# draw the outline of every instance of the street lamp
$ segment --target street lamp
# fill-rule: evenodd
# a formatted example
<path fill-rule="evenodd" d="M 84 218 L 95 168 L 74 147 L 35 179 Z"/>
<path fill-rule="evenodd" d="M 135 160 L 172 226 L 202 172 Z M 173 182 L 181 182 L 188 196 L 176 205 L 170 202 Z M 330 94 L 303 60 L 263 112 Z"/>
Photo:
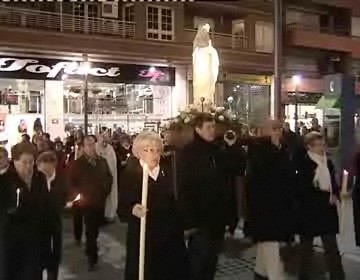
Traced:
<path fill-rule="evenodd" d="M 81 74 L 84 75 L 84 132 L 86 136 L 88 133 L 88 74 L 90 70 L 91 66 L 89 61 L 88 60 L 88 56 L 87 54 L 83 54 L 83 60 L 80 64 L 80 69 L 79 69 Z"/>
<path fill-rule="evenodd" d="M 299 86 L 301 82 L 302 78 L 300 75 L 293 75 L 292 77 L 292 81 L 295 88 L 295 114 L 294 118 L 295 122 L 295 133 L 299 134 L 298 121 L 298 100 Z"/>

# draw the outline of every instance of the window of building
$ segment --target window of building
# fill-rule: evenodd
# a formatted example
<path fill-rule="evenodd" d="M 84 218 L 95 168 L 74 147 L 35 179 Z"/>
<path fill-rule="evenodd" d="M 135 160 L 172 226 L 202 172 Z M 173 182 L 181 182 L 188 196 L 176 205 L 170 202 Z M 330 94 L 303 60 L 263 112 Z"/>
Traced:
<path fill-rule="evenodd" d="M 360 37 L 360 17 L 352 17 L 351 30 L 351 32 L 352 36 L 359 37 Z"/>
<path fill-rule="evenodd" d="M 122 17 L 124 21 L 129 22 L 134 22 L 135 20 L 135 8 L 134 4 L 125 4 L 123 7 L 123 17 Z"/>
<path fill-rule="evenodd" d="M 175 29 L 174 24 L 174 10 L 170 8 L 163 7 L 157 6 L 147 6 L 147 38 L 151 40 L 159 40 L 170 41 L 174 40 L 175 35 L 174 32 Z"/>
<path fill-rule="evenodd" d="M 44 81 L 38 80 L 30 80 L 4 79 L 0 79 L 0 105 L 6 105 L 9 113 L 17 113 L 22 114 L 31 113 L 40 114 L 43 112 L 42 108 L 44 101 L 43 97 L 45 88 L 44 87 Z"/>
<path fill-rule="evenodd" d="M 256 38 L 255 36 L 255 41 L 256 51 L 259 52 L 272 53 L 274 50 L 274 26 L 272 22 L 256 22 L 255 30 Z"/>

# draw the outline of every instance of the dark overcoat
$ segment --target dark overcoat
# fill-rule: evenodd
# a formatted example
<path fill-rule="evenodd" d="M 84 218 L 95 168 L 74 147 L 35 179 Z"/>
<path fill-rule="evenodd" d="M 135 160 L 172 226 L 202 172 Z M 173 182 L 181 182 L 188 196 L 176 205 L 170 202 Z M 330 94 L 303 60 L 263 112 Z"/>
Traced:
<path fill-rule="evenodd" d="M 5 227 L 6 232 L 5 236 L 6 244 L 6 280 L 40 280 L 42 276 L 42 268 L 41 249 L 46 233 L 44 225 L 47 225 L 49 208 L 47 197 L 48 193 L 45 175 L 40 172 L 35 172 L 32 178 L 31 187 L 27 186 L 12 167 L 5 176 L 8 176 L 7 181 L 10 187 L 9 200 L 7 212 L 8 215 Z M 19 202 L 17 208 L 17 199 L 16 190 L 20 188 Z"/>
<path fill-rule="evenodd" d="M 279 148 L 272 144 L 269 138 L 260 138 L 253 141 L 249 147 L 247 173 L 246 179 L 247 187 L 247 224 L 250 236 L 257 242 L 276 241 L 287 241 L 294 232 L 294 212 L 295 170 L 284 145 Z"/>
<path fill-rule="evenodd" d="M 297 171 L 297 180 L 298 184 L 297 199 L 298 208 L 297 217 L 298 224 L 297 233 L 308 237 L 336 234 L 339 232 L 339 222 L 337 210 L 337 206 L 330 203 L 330 192 L 323 191 L 316 187 L 313 181 L 317 165 L 307 154 L 303 158 L 303 160 L 298 160 Z M 332 183 L 332 189 L 331 191 L 334 196 L 339 197 L 339 190 L 338 185 L 335 179 L 335 171 L 331 160 L 328 160 L 328 168 L 330 172 Z"/>
<path fill-rule="evenodd" d="M 174 197 L 172 172 L 161 163 L 159 176 L 156 181 L 149 177 L 148 196 L 148 210 L 146 228 L 145 276 L 145 280 L 187 280 L 186 249 L 184 242 L 183 233 Z M 139 249 L 140 219 L 132 215 L 132 209 L 135 204 L 141 203 L 142 185 L 142 167 L 137 159 L 130 158 L 124 173 L 119 191 L 119 206 L 118 213 L 121 220 L 127 222 L 128 226 L 126 246 L 127 252 L 125 274 L 125 280 L 138 280 Z"/>

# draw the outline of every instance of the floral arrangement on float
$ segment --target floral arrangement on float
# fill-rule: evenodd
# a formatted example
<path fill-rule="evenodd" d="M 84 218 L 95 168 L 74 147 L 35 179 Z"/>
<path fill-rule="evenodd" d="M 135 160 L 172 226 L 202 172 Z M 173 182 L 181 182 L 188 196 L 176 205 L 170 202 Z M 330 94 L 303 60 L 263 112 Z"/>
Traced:
<path fill-rule="evenodd" d="M 163 130 L 179 130 L 189 128 L 193 128 L 194 124 L 194 120 L 198 114 L 204 113 L 203 111 L 198 109 L 195 105 L 189 105 L 186 109 L 180 110 L 177 116 L 173 118 L 164 121 L 161 126 Z M 236 114 L 233 114 L 230 110 L 226 110 L 225 107 L 217 107 L 211 106 L 206 112 L 210 113 L 213 116 L 215 121 L 218 126 L 223 126 L 227 128 L 227 129 L 231 129 L 236 130 L 241 128 L 241 124 Z"/>

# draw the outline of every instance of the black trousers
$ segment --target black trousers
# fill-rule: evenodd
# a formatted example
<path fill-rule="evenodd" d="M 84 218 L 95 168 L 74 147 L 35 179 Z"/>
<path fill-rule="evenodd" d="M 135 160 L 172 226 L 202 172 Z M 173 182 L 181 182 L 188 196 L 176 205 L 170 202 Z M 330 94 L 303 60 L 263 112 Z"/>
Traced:
<path fill-rule="evenodd" d="M 345 276 L 339 252 L 335 233 L 334 235 L 329 235 L 321 236 L 322 241 L 325 252 L 325 258 L 328 270 L 330 273 L 330 280 L 344 280 Z M 300 236 L 300 265 L 299 280 L 309 280 L 311 276 L 310 274 L 311 266 L 311 260 L 313 241 L 314 237 L 310 237 Z"/>
<path fill-rule="evenodd" d="M 87 254 L 89 264 L 92 265 L 97 264 L 98 260 L 98 249 L 97 240 L 99 235 L 99 231 L 101 226 L 103 222 L 104 215 L 103 208 L 88 207 L 84 209 L 84 214 L 86 230 L 86 256 Z"/>
<path fill-rule="evenodd" d="M 188 245 L 188 252 L 190 268 L 191 280 L 213 280 L 215 276 L 218 259 L 218 255 L 222 248 L 224 240 L 224 230 L 216 230 L 200 229 L 190 237 Z"/>
<path fill-rule="evenodd" d="M 80 242 L 81 242 L 83 234 L 84 215 L 84 210 L 77 204 L 76 203 L 73 207 L 73 225 L 74 235 L 75 241 Z"/>
<path fill-rule="evenodd" d="M 29 237 L 24 236 L 25 233 L 17 234 L 13 231 L 9 231 L 12 233 L 6 240 L 6 273 L 5 280 L 42 280 L 42 265 L 41 254 L 40 254 L 42 246 L 41 241 L 37 238 L 32 237 L 30 232 Z"/>
<path fill-rule="evenodd" d="M 59 269 L 62 253 L 62 223 L 54 226 L 51 231 L 46 237 L 44 241 L 44 247 L 43 245 L 44 253 L 44 259 L 43 257 L 44 268 L 47 272 L 48 280 L 58 280 Z"/>

